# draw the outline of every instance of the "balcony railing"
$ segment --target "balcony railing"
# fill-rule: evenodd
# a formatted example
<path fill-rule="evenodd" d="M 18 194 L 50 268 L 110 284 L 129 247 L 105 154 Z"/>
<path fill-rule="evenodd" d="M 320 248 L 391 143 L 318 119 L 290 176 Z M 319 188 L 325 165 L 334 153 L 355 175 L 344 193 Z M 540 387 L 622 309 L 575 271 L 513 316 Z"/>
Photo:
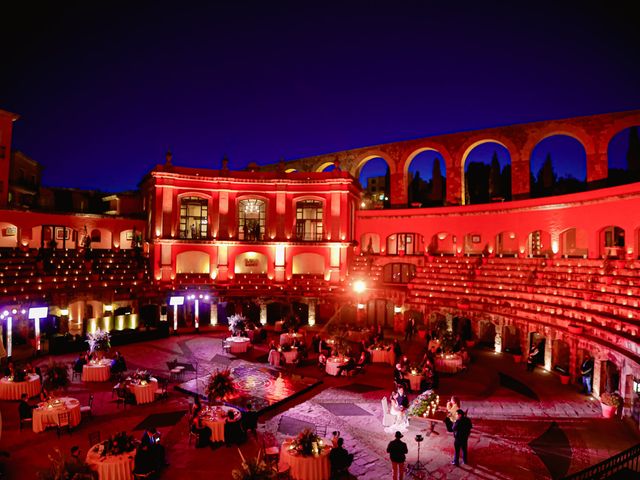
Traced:
<path fill-rule="evenodd" d="M 640 478 L 640 444 L 633 447 L 588 468 L 565 477 L 564 480 L 597 480 L 611 478 Z"/>

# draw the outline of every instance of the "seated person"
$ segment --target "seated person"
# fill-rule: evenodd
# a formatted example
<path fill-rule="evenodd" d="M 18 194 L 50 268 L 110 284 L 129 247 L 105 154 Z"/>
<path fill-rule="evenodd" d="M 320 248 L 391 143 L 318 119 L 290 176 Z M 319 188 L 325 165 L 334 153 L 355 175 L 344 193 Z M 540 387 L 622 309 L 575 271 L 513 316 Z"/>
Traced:
<path fill-rule="evenodd" d="M 20 419 L 29 419 L 33 417 L 33 411 L 34 407 L 28 403 L 28 394 L 24 392 L 21 396 L 19 403 L 19 415 Z"/>
<path fill-rule="evenodd" d="M 398 386 L 397 390 L 391 394 L 391 398 L 390 413 L 402 416 L 409 405 L 408 398 L 405 392 L 405 390 L 402 386 Z"/>
<path fill-rule="evenodd" d="M 241 417 L 242 424 L 243 430 L 247 433 L 251 430 L 255 434 L 257 434 L 258 414 L 255 410 L 254 411 L 252 405 L 249 401 L 246 405 L 246 408 Z"/>
<path fill-rule="evenodd" d="M 232 443 L 238 445 L 243 441 L 243 433 L 241 427 L 241 422 L 237 419 L 233 410 L 229 410 L 227 413 L 227 417 L 225 421 L 224 430 L 224 436 L 226 445 L 230 446 Z"/>
<path fill-rule="evenodd" d="M 71 454 L 69 458 L 65 463 L 67 471 L 70 476 L 69 478 L 77 479 L 98 478 L 97 472 L 91 470 L 89 466 L 82 460 L 80 447 L 76 446 L 72 446 L 70 452 Z"/>
<path fill-rule="evenodd" d="M 367 355 L 365 351 L 361 352 L 360 356 L 356 364 L 356 369 L 362 371 L 367 362 Z"/>
<path fill-rule="evenodd" d="M 314 353 L 320 353 L 320 349 L 319 349 L 321 341 L 320 335 L 317 333 L 312 337 L 311 344 Z"/>
<path fill-rule="evenodd" d="M 327 359 L 326 355 L 324 353 L 320 353 L 318 357 L 318 367 L 325 370 Z"/>
<path fill-rule="evenodd" d="M 197 418 L 201 410 L 202 410 L 202 406 L 199 395 L 194 395 L 194 402 L 191 408 L 191 418 L 193 419 Z"/>
<path fill-rule="evenodd" d="M 408 380 L 404 378 L 404 374 L 402 370 L 402 366 L 399 362 L 397 365 L 396 363 L 396 367 L 394 370 L 394 381 L 396 385 L 401 386 L 408 390 L 409 388 L 409 382 Z"/>
<path fill-rule="evenodd" d="M 192 432 L 197 435 L 196 448 L 202 448 L 210 445 L 212 433 L 211 429 L 207 426 L 204 426 L 201 418 L 197 417 L 194 421 L 194 423 L 192 426 Z"/>
<path fill-rule="evenodd" d="M 81 354 L 79 354 L 79 355 L 75 362 L 74 361 L 73 371 L 77 373 L 82 373 L 83 369 L 83 366 L 87 364 L 87 359 L 85 355 Z"/>
<path fill-rule="evenodd" d="M 35 369 L 31 363 L 29 361 L 26 365 L 24 370 L 26 374 L 33 374 L 35 373 Z"/>
<path fill-rule="evenodd" d="M 346 372 L 347 375 L 356 368 L 356 363 L 353 357 L 350 356 L 345 364 L 338 367 L 338 376 L 339 376 Z"/>
<path fill-rule="evenodd" d="M 137 449 L 135 456 L 134 463 L 134 473 L 143 475 L 148 474 L 155 471 L 155 463 L 154 456 L 149 445 L 145 443 L 141 443 Z"/>
<path fill-rule="evenodd" d="M 329 458 L 331 466 L 331 473 L 333 479 L 338 475 L 346 473 L 353 461 L 353 454 L 349 454 L 343 446 L 343 438 L 337 438 L 337 446 L 332 449 L 329 454 Z"/>
<path fill-rule="evenodd" d="M 51 397 L 50 393 L 48 391 L 44 385 L 42 385 L 41 390 L 39 395 L 40 401 L 44 402 L 50 399 Z"/>
<path fill-rule="evenodd" d="M 13 377 L 15 373 L 15 367 L 14 363 L 10 361 L 11 362 L 8 362 L 7 366 L 4 371 L 4 375 L 8 377 Z"/>

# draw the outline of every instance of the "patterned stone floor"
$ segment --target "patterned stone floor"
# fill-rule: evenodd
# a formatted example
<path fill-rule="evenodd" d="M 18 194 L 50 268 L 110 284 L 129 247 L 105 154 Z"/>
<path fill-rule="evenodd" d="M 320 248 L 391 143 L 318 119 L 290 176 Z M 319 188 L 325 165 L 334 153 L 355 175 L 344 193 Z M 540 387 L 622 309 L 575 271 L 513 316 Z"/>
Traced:
<path fill-rule="evenodd" d="M 469 465 L 457 468 L 449 464 L 453 453 L 453 440 L 441 422 L 436 425 L 434 433 L 421 444 L 421 457 L 431 478 L 516 479 L 560 478 L 568 472 L 577 471 L 639 442 L 638 431 L 624 422 L 601 419 L 599 403 L 577 393 L 577 387 L 563 386 L 556 376 L 538 371 L 528 374 L 522 365 L 515 365 L 509 356 L 475 350 L 469 371 L 454 376 L 442 376 L 438 392 L 443 399 L 452 394 L 458 395 L 474 424 L 469 446 Z M 189 402 L 185 395 L 173 390 L 168 401 L 118 409 L 112 397 L 111 384 L 74 382 L 67 393 L 85 402 L 91 393 L 96 397 L 93 419 L 85 418 L 71 436 L 64 435 L 59 439 L 54 431 L 36 434 L 29 430 L 19 432 L 16 402 L 0 402 L 3 424 L 0 450 L 10 451 L 11 457 L 4 461 L 6 478 L 35 478 L 37 471 L 47 466 L 47 454 L 57 447 L 66 453 L 72 445 L 79 445 L 87 452 L 89 432 L 100 431 L 103 438 L 117 431 L 132 431 L 154 415 L 162 415 L 170 424 L 161 428 L 170 464 L 161 478 L 180 479 L 190 477 L 230 479 L 232 469 L 241 463 L 237 449 L 220 446 L 209 449 L 196 449 L 188 445 L 186 420 L 173 413 L 186 410 Z M 346 448 L 356 455 L 350 472 L 359 479 L 390 478 L 390 466 L 384 449 L 393 436 L 381 426 L 381 398 L 389 393 L 392 383 L 391 366 L 374 364 L 364 374 L 349 378 L 326 377 L 313 366 L 298 368 L 294 373 L 321 378 L 322 384 L 261 416 L 261 430 L 274 433 L 280 441 L 287 436 L 278 430 L 289 432 L 302 422 L 328 427 L 326 431 L 339 430 L 344 438 Z M 222 351 L 220 334 L 187 335 L 122 347 L 129 369 L 145 368 L 163 376 L 167 373 L 166 361 L 176 360 L 198 364 L 198 375 L 203 376 L 217 368 L 241 366 L 265 355 L 261 348 L 241 358 L 228 359 Z M 417 447 L 414 438 L 417 433 L 426 433 L 429 424 L 411 425 L 404 436 L 410 450 L 408 462 L 416 461 Z M 255 455 L 262 446 L 262 436 L 252 437 L 240 448 L 244 455 Z M 410 356 L 419 354 L 420 345 L 402 344 Z M 55 359 L 69 361 L 72 355 Z M 196 377 L 191 372 L 186 381 Z"/>

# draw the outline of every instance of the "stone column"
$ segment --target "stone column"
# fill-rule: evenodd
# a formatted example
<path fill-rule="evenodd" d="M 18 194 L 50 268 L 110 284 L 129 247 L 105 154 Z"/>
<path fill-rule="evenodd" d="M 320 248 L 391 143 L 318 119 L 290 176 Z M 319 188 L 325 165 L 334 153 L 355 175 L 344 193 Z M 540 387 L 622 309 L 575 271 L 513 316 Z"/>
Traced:
<path fill-rule="evenodd" d="M 596 356 L 594 356 L 594 365 L 593 378 L 592 393 L 595 398 L 600 398 L 601 393 L 600 388 L 602 372 L 602 360 Z"/>
<path fill-rule="evenodd" d="M 547 371 L 551 371 L 552 367 L 553 355 L 553 342 L 554 338 L 552 333 L 550 333 L 545 336 L 546 340 L 545 341 L 544 367 Z"/>
<path fill-rule="evenodd" d="M 503 348 L 502 342 L 503 334 L 502 336 L 503 330 L 503 325 L 499 324 L 495 326 L 495 332 L 494 346 L 495 352 L 500 353 L 502 352 L 502 346 Z"/>
<path fill-rule="evenodd" d="M 263 302 L 260 302 L 260 321 L 261 325 L 266 325 L 267 323 L 267 304 Z"/>
<path fill-rule="evenodd" d="M 313 298 L 312 299 L 308 299 L 307 304 L 308 302 L 308 322 L 309 326 L 314 326 L 316 322 L 316 306 L 317 300 Z M 265 314 L 265 322 L 266 320 L 266 313 Z M 266 312 L 266 308 L 265 311 Z"/>

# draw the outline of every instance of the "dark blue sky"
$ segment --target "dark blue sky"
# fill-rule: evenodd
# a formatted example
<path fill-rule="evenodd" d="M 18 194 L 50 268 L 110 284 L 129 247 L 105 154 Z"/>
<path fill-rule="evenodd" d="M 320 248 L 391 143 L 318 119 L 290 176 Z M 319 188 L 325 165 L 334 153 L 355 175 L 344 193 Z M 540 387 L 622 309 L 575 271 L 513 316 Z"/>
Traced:
<path fill-rule="evenodd" d="M 640 108 L 640 72 L 636 19 L 627 8 L 594 10 L 580 4 L 534 2 L 528 10 L 516 2 L 471 2 L 447 6 L 442 2 L 259 2 L 234 2 L 206 5 L 202 2 L 110 1 L 61 6 L 20 2 L 20 9 L 4 17 L 0 107 L 23 115 L 15 125 L 14 146 L 45 165 L 44 184 L 114 190 L 131 189 L 154 164 L 163 162 L 165 149 L 172 148 L 176 164 L 217 168 L 224 153 L 229 156 L 232 168 L 241 168 L 250 162 L 267 163 L 383 142 L 531 121 Z"/>

